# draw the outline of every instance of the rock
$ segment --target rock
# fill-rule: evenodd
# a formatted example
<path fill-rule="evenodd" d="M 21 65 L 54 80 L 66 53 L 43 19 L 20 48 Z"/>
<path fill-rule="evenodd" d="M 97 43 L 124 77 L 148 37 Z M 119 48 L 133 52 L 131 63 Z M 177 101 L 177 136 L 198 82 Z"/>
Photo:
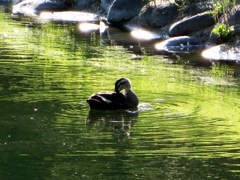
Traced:
<path fill-rule="evenodd" d="M 202 56 L 207 59 L 209 59 L 215 61 L 223 60 L 226 61 L 240 61 L 240 43 L 236 42 L 235 44 L 223 44 L 211 47 L 212 48 L 207 49 L 202 52 Z"/>
<path fill-rule="evenodd" d="M 234 8 L 230 8 L 227 13 L 227 17 L 228 17 L 226 20 L 224 15 L 223 14 L 219 20 L 219 23 L 228 24 L 230 26 L 238 24 L 240 24 L 240 5 L 236 5 Z"/>
<path fill-rule="evenodd" d="M 58 2 L 44 1 L 44 2 L 37 5 L 36 8 L 35 7 L 37 13 L 43 11 L 59 11 L 68 10 L 69 8 L 69 7 L 62 3 Z"/>
<path fill-rule="evenodd" d="M 163 27 L 171 23 L 177 18 L 178 14 L 178 10 L 176 5 L 168 3 L 165 3 L 164 5 L 157 8 L 152 7 L 148 8 L 145 7 L 142 13 L 140 13 L 140 15 L 135 18 L 136 23 L 137 23 L 142 27 Z"/>
<path fill-rule="evenodd" d="M 88 7 L 89 6 L 93 5 L 91 4 L 98 2 L 95 0 L 90 0 L 84 1 L 86 0 L 82 0 L 78 1 L 75 5 L 75 8 L 78 10 L 82 10 Z"/>
<path fill-rule="evenodd" d="M 191 16 L 201 13 L 202 13 L 206 11 L 212 11 L 213 9 L 213 3 L 209 2 L 196 2 L 198 3 L 193 3 L 189 5 L 186 9 L 185 13 L 188 15 L 192 15 Z"/>
<path fill-rule="evenodd" d="M 129 20 L 136 16 L 137 16 L 141 9 L 143 5 L 142 0 L 115 0 L 112 4 L 110 8 L 109 9 L 107 16 L 107 20 L 108 22 L 113 24 L 120 23 L 124 21 Z"/>
<path fill-rule="evenodd" d="M 219 19 L 218 24 L 215 24 L 215 25 L 212 29 L 210 33 L 209 33 L 210 35 L 207 41 L 206 40 L 206 45 L 211 46 L 220 44 L 224 43 L 228 41 L 231 41 L 238 38 L 239 35 L 240 37 L 240 5 L 238 5 L 233 8 L 229 9 L 227 13 L 228 17 L 227 20 L 223 14 Z M 212 30 L 216 28 L 218 28 L 219 24 L 223 24 L 227 25 L 232 28 L 234 29 L 234 34 L 230 36 L 226 37 L 222 37 L 218 34 L 213 33 Z"/>
<path fill-rule="evenodd" d="M 73 22 L 86 22 L 91 23 L 89 22 L 95 23 L 99 23 L 100 21 L 99 17 L 96 14 L 84 12 L 72 11 L 64 11 L 60 12 L 42 12 L 40 15 L 41 19 L 56 21 Z"/>
<path fill-rule="evenodd" d="M 203 46 L 198 38 L 187 36 L 178 36 L 180 37 L 175 37 L 167 39 L 162 42 L 156 44 L 155 47 L 158 51 L 171 52 L 182 53 L 186 52 L 195 51 L 203 48 Z"/>
<path fill-rule="evenodd" d="M 198 14 L 189 18 L 184 19 L 175 23 L 170 27 L 169 32 L 169 36 L 173 37 L 176 36 L 188 35 L 196 31 L 198 31 L 202 29 L 206 28 L 213 25 L 215 22 L 215 20 L 212 14 L 206 13 L 200 13 L 202 14 Z"/>
<path fill-rule="evenodd" d="M 176 37 L 170 38 L 166 40 L 165 40 L 159 44 L 157 45 L 164 46 L 189 46 L 200 45 L 201 43 L 198 38 L 187 36 L 178 36 L 180 37 Z"/>
<path fill-rule="evenodd" d="M 101 0 L 101 4 L 100 4 L 103 9 L 107 12 L 109 11 L 109 9 L 112 4 L 114 0 Z"/>
<path fill-rule="evenodd" d="M 136 39 L 141 40 L 145 40 L 147 41 L 155 39 L 160 39 L 161 37 L 157 34 L 154 33 L 150 31 L 148 31 L 141 29 L 136 29 L 132 31 L 131 32 L 131 36 L 135 38 Z"/>
<path fill-rule="evenodd" d="M 216 34 L 212 32 L 211 31 L 210 36 L 207 42 L 206 41 L 206 45 L 210 46 L 219 44 L 223 43 L 221 39 L 221 37 Z"/>
<path fill-rule="evenodd" d="M 22 1 L 23 0 L 12 0 L 13 4 L 16 4 Z"/>
<path fill-rule="evenodd" d="M 240 24 L 236 24 L 234 27 L 234 34 L 240 36 Z"/>
<path fill-rule="evenodd" d="M 7 6 L 12 4 L 13 2 L 10 0 L 0 0 L 0 5 L 2 5 Z"/>
<path fill-rule="evenodd" d="M 12 14 L 22 14 L 28 16 L 34 16 L 38 15 L 41 11 L 61 11 L 69 9 L 69 7 L 64 4 L 60 2 L 53 2 L 49 0 L 25 0 L 27 1 L 23 1 L 13 6 Z"/>

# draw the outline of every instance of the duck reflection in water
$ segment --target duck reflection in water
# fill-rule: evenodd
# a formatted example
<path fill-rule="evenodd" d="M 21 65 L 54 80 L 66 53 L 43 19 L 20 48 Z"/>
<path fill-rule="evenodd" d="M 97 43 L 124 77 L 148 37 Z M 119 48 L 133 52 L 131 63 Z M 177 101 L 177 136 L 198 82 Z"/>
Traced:
<path fill-rule="evenodd" d="M 136 112 L 123 110 L 111 111 L 91 110 L 90 109 L 88 116 L 86 120 L 86 124 L 89 130 L 96 130 L 101 132 L 108 131 L 106 132 L 113 131 L 113 134 L 114 138 L 119 139 L 124 139 L 130 136 L 131 128 L 137 120 L 138 114 L 137 110 Z"/>
<path fill-rule="evenodd" d="M 115 88 L 114 92 L 110 93 L 102 92 L 91 95 L 89 99 L 86 100 L 90 108 L 90 109 L 101 110 L 108 110 L 127 109 L 136 110 L 138 105 L 138 98 L 131 88 L 131 83 L 129 79 L 125 78 L 119 78 L 115 83 Z M 124 90 L 124 92 L 122 95 L 121 91 Z"/>
<path fill-rule="evenodd" d="M 105 125 L 112 127 L 115 135 L 119 136 L 129 136 L 131 127 L 136 120 L 138 114 L 137 110 L 138 106 L 138 98 L 136 94 L 132 91 L 131 86 L 131 81 L 126 78 L 120 78 L 116 80 L 114 92 L 109 93 L 103 92 L 98 93 L 91 95 L 89 99 L 86 100 L 90 108 L 89 114 L 87 120 L 87 124 L 94 127 L 98 126 L 100 129 L 106 127 Z M 124 89 L 124 93 L 120 92 Z"/>

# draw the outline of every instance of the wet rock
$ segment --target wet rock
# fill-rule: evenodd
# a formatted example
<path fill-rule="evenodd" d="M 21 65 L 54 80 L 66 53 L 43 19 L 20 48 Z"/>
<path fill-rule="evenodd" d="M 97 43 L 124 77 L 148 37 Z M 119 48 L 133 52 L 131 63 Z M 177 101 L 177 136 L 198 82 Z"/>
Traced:
<path fill-rule="evenodd" d="M 206 43 L 209 46 L 216 45 L 220 44 L 225 43 L 228 41 L 231 41 L 238 38 L 239 35 L 240 37 L 240 5 L 238 5 L 233 8 L 229 9 L 227 13 L 227 16 L 222 15 L 219 19 L 218 23 L 216 24 L 215 25 L 212 29 L 218 28 L 219 24 L 223 24 L 227 25 L 232 28 L 233 28 L 233 35 L 228 36 L 226 37 L 222 37 L 218 34 L 216 34 L 212 32 L 210 32 L 210 36 Z"/>
<path fill-rule="evenodd" d="M 101 5 L 100 3 L 101 7 L 106 11 L 104 12 L 108 12 L 110 7 L 112 4 L 114 0 L 101 0 Z"/>
<path fill-rule="evenodd" d="M 208 27 L 213 25 L 214 23 L 215 25 L 215 20 L 212 14 L 206 13 L 200 13 L 202 14 L 198 14 L 189 18 L 184 19 L 175 23 L 170 27 L 169 32 L 169 36 L 173 37 L 176 36 L 188 35 L 192 33 Z"/>
<path fill-rule="evenodd" d="M 210 2 L 196 2 L 198 3 L 193 3 L 189 5 L 186 9 L 185 13 L 188 15 L 192 15 L 191 16 L 201 13 L 202 13 L 206 11 L 210 11 L 213 10 L 213 4 Z"/>
<path fill-rule="evenodd" d="M 159 35 L 154 33 L 150 31 L 148 31 L 141 29 L 136 29 L 131 31 L 131 36 L 135 38 L 136 39 L 141 40 L 145 40 L 147 41 L 156 39 L 160 39 L 162 37 L 160 36 Z"/>
<path fill-rule="evenodd" d="M 88 7 L 89 6 L 90 6 L 94 3 L 96 3 L 96 0 L 89 0 L 85 1 L 79 1 L 75 4 L 75 8 L 79 10 L 82 10 Z"/>
<path fill-rule="evenodd" d="M 16 4 L 22 1 L 23 0 L 12 0 L 13 4 Z"/>
<path fill-rule="evenodd" d="M 61 11 L 69 9 L 70 8 L 63 3 L 59 2 L 53 2 L 49 0 L 25 0 L 27 1 L 23 1 L 15 5 L 14 6 L 12 12 L 14 14 L 21 14 L 29 16 L 34 16 L 38 15 L 41 11 Z"/>
<path fill-rule="evenodd" d="M 0 5 L 9 5 L 13 3 L 11 0 L 0 0 Z"/>
<path fill-rule="evenodd" d="M 234 24 L 234 34 L 240 36 L 240 24 L 236 24 L 235 26 Z"/>
<path fill-rule="evenodd" d="M 212 32 L 211 31 L 210 36 L 207 42 L 205 43 L 210 46 L 211 46 L 223 43 L 222 39 L 221 38 L 221 37 L 216 34 Z"/>
<path fill-rule="evenodd" d="M 112 4 L 110 8 L 109 9 L 107 16 L 107 21 L 113 24 L 120 23 L 124 21 L 129 20 L 136 16 L 137 16 L 141 9 L 143 5 L 142 0 L 130 0 L 132 1 L 126 0 L 115 0 Z"/>
<path fill-rule="evenodd" d="M 236 5 L 234 8 L 230 8 L 227 13 L 227 17 L 227 18 L 225 18 L 226 16 L 222 15 L 219 19 L 219 23 L 227 24 L 231 26 L 233 25 L 240 24 L 240 5 Z"/>
<path fill-rule="evenodd" d="M 233 44 L 228 43 L 215 46 L 212 47 L 203 51 L 202 54 L 203 57 L 207 59 L 218 61 L 222 60 L 227 61 L 240 61 L 240 44 L 237 40 L 237 42 Z"/>
<path fill-rule="evenodd" d="M 192 45 L 192 46 L 196 45 L 200 45 L 201 44 L 200 40 L 194 37 L 186 36 L 178 36 L 180 37 L 176 37 L 170 38 L 166 40 L 165 40 L 159 44 L 159 45 L 163 46 L 161 45 L 168 46 L 185 46 L 189 45 L 188 46 Z"/>
<path fill-rule="evenodd" d="M 142 27 L 163 27 L 171 23 L 177 18 L 178 14 L 178 10 L 176 5 L 169 3 L 165 3 L 164 5 L 160 5 L 162 6 L 156 8 L 152 7 L 148 8 L 144 7 L 141 14 L 135 18 L 134 18 L 133 22 L 134 21 Z"/>
<path fill-rule="evenodd" d="M 96 14 L 84 12 L 72 11 L 64 11 L 60 12 L 42 12 L 40 15 L 41 19 L 57 21 L 72 22 L 86 22 L 91 23 L 89 22 L 95 23 L 99 23 L 100 19 L 99 18 Z"/>
<path fill-rule="evenodd" d="M 200 40 L 198 38 L 187 36 L 178 36 L 180 37 L 175 37 L 167 39 L 162 42 L 156 44 L 155 47 L 158 51 L 171 52 L 179 53 L 190 52 L 202 49 L 203 47 Z"/>

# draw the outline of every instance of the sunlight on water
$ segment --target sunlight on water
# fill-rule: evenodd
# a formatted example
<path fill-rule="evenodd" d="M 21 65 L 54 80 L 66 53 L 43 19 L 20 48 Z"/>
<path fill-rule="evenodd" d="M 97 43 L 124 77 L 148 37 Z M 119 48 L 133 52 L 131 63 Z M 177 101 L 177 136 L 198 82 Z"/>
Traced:
<path fill-rule="evenodd" d="M 149 111 L 154 110 L 154 109 L 153 105 L 152 105 L 148 103 L 140 103 L 138 106 L 138 110 L 139 112 L 144 111 Z"/>
<path fill-rule="evenodd" d="M 191 62 L 202 61 L 198 56 L 192 54 L 183 56 L 173 55 L 169 56 L 149 54 L 150 48 L 155 45 L 137 43 L 129 39 L 130 35 L 112 28 L 106 28 L 103 34 L 97 31 L 81 33 L 77 24 L 73 23 L 59 23 L 49 22 L 44 24 L 32 22 L 35 26 L 30 28 L 21 21 L 13 21 L 9 18 L 10 14 L 1 13 L 0 20 L 0 115 L 1 122 L 0 143 L 1 162 L 0 177 L 4 179 L 23 179 L 27 177 L 31 179 L 200 179 L 239 179 L 240 175 L 239 166 L 240 137 L 239 116 L 240 108 L 239 101 L 240 69 L 238 65 L 216 63 L 210 66 L 191 66 Z M 132 83 L 132 88 L 136 93 L 140 101 L 137 111 L 124 110 L 108 111 L 96 111 L 90 110 L 85 100 L 93 93 L 104 91 L 113 91 L 115 81 L 120 77 L 128 77 Z M 141 59 L 132 60 L 133 55 L 141 55 Z"/>

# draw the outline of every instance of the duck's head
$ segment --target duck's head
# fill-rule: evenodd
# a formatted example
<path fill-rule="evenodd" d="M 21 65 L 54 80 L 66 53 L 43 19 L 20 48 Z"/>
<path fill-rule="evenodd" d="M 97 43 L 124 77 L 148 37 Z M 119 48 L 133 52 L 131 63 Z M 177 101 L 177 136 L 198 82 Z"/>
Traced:
<path fill-rule="evenodd" d="M 120 93 L 118 92 L 122 91 L 124 88 L 126 91 L 131 90 L 131 83 L 129 79 L 125 78 L 119 78 L 115 83 L 115 92 Z"/>

